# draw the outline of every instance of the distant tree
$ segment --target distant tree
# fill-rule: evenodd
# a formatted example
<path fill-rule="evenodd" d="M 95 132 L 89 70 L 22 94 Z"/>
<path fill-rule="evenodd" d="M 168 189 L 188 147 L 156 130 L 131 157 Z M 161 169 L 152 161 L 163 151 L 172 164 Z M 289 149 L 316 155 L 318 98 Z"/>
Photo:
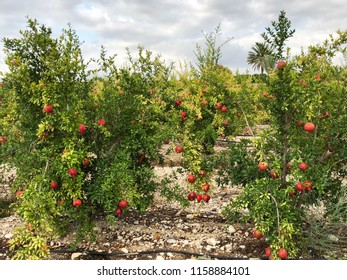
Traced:
<path fill-rule="evenodd" d="M 247 62 L 250 65 L 252 65 L 254 70 L 260 70 L 261 74 L 264 74 L 264 70 L 268 74 L 269 70 L 274 64 L 273 48 L 271 48 L 269 44 L 265 43 L 257 42 L 255 44 L 248 53 Z"/>
<path fill-rule="evenodd" d="M 278 21 L 271 21 L 272 27 L 268 27 L 264 29 L 267 31 L 261 34 L 261 35 L 265 42 L 270 45 L 270 47 L 275 51 L 273 52 L 275 60 L 279 60 L 284 58 L 283 54 L 284 50 L 285 42 L 288 38 L 292 37 L 295 31 L 295 29 L 290 29 L 291 27 L 291 21 L 286 17 L 286 13 L 282 10 L 278 18 Z"/>
<path fill-rule="evenodd" d="M 197 65 L 200 72 L 202 72 L 208 69 L 212 69 L 219 64 L 219 62 L 222 56 L 222 52 L 221 50 L 223 46 L 232 40 L 232 38 L 228 38 L 220 44 L 218 39 L 221 37 L 221 28 L 219 24 L 214 31 L 208 34 L 202 32 L 205 40 L 205 48 L 198 44 L 196 44 L 196 50 L 194 53 L 197 59 Z"/>

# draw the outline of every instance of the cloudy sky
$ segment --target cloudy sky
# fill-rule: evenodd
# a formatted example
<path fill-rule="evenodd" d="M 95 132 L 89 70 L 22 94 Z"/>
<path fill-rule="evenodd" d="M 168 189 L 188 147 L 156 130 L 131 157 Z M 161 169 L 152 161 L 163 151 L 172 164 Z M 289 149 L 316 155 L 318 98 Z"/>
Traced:
<path fill-rule="evenodd" d="M 19 37 L 19 30 L 26 29 L 26 16 L 37 19 L 41 23 L 52 28 L 55 36 L 59 36 L 61 31 L 69 22 L 83 43 L 82 50 L 85 58 L 97 58 L 100 52 L 100 48 L 103 44 L 107 51 L 118 55 L 117 63 L 122 64 L 126 55 L 125 48 L 129 47 L 134 52 L 139 44 L 155 53 L 159 53 L 168 62 L 190 61 L 195 62 L 194 52 L 196 44 L 203 44 L 203 32 L 210 33 L 220 24 L 222 33 L 220 40 L 224 41 L 232 37 L 231 41 L 222 47 L 223 55 L 221 63 L 229 67 L 234 71 L 238 70 L 242 73 L 252 69 L 246 62 L 248 52 L 254 43 L 261 40 L 260 33 L 264 32 L 265 27 L 271 26 L 271 21 L 277 20 L 280 11 L 285 10 L 287 15 L 296 31 L 293 38 L 289 40 L 287 45 L 292 48 L 293 53 L 298 52 L 303 47 L 321 42 L 337 29 L 346 30 L 347 26 L 346 14 L 347 8 L 347 0 L 294 0 L 288 1 L 274 0 L 120 0 L 0 0 L 0 37 Z M 7 71 L 4 62 L 3 45 L 1 41 L 0 46 L 0 71 Z"/>

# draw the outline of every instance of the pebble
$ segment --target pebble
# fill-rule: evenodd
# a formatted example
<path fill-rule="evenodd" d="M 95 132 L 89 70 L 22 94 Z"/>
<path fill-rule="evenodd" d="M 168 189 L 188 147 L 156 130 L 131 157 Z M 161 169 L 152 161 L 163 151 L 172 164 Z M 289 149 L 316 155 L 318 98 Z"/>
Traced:
<path fill-rule="evenodd" d="M 120 251 L 126 254 L 129 252 L 127 248 L 121 248 Z"/>
<path fill-rule="evenodd" d="M 218 241 L 214 238 L 210 238 L 206 240 L 207 244 L 213 246 L 213 247 L 216 246 L 217 242 Z"/>
<path fill-rule="evenodd" d="M 76 253 L 72 253 L 71 258 L 71 260 L 75 260 L 80 259 L 84 256 L 88 255 L 87 254 L 78 252 L 74 252 Z"/>
<path fill-rule="evenodd" d="M 4 237 L 7 239 L 11 239 L 13 236 L 13 234 L 11 233 L 7 233 Z"/>
<path fill-rule="evenodd" d="M 93 227 L 93 231 L 97 233 L 101 231 L 102 230 L 98 227 Z"/>
<path fill-rule="evenodd" d="M 156 260 L 165 260 L 165 258 L 164 257 L 159 255 L 159 256 L 156 257 Z"/>
<path fill-rule="evenodd" d="M 227 229 L 228 233 L 232 234 L 236 232 L 236 229 L 231 225 L 228 226 L 228 231 Z"/>
<path fill-rule="evenodd" d="M 333 242 L 338 242 L 339 240 L 339 238 L 332 234 L 329 234 L 328 237 L 329 240 Z"/>
<path fill-rule="evenodd" d="M 239 248 L 241 249 L 245 249 L 247 247 L 244 245 L 240 245 Z"/>
<path fill-rule="evenodd" d="M 166 242 L 169 244 L 175 244 L 177 241 L 178 240 L 172 239 L 168 239 Z"/>

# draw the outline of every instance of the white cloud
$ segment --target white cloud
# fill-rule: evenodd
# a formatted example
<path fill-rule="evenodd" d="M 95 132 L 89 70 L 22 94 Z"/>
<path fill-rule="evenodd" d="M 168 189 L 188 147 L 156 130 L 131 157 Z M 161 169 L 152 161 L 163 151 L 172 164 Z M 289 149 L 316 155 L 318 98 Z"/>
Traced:
<path fill-rule="evenodd" d="M 202 43 L 203 37 L 202 31 L 208 33 L 213 31 L 217 25 L 221 23 L 222 33 L 222 41 L 230 36 L 234 38 L 230 43 L 224 46 L 222 62 L 233 69 L 252 69 L 246 64 L 247 53 L 255 42 L 261 40 L 260 33 L 265 31 L 265 27 L 271 26 L 271 21 L 277 20 L 280 11 L 285 10 L 296 31 L 293 39 L 288 40 L 288 46 L 292 47 L 293 51 L 300 51 L 301 46 L 305 47 L 319 42 L 338 29 L 347 29 L 345 18 L 347 4 L 346 0 L 294 0 L 290 1 L 268 0 L 201 0 L 87 0 L 52 0 L 48 1 L 34 0 L 2 0 L 0 6 L 0 33 L 4 37 L 19 37 L 19 31 L 26 28 L 26 16 L 33 18 L 53 29 L 55 35 L 59 36 L 61 29 L 71 23 L 81 40 L 85 42 L 82 47 L 85 57 L 98 57 L 101 45 L 105 46 L 110 53 L 118 53 L 120 61 L 125 55 L 125 47 L 135 49 L 138 44 L 161 54 L 165 60 L 194 60 L 194 52 L 196 43 Z M 5 70 L 2 51 L 0 53 L 0 71 Z"/>

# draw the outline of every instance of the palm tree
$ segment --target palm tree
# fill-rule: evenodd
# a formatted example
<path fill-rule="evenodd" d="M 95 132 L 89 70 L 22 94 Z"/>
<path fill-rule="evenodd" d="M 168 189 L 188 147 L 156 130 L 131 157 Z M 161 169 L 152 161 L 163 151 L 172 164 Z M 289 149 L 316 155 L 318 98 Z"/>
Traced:
<path fill-rule="evenodd" d="M 251 49 L 248 54 L 247 61 L 248 64 L 252 65 L 254 70 L 260 70 L 262 75 L 264 72 L 268 73 L 270 68 L 274 65 L 274 60 L 273 51 L 271 47 L 266 43 L 264 43 L 256 42 L 254 46 Z"/>

